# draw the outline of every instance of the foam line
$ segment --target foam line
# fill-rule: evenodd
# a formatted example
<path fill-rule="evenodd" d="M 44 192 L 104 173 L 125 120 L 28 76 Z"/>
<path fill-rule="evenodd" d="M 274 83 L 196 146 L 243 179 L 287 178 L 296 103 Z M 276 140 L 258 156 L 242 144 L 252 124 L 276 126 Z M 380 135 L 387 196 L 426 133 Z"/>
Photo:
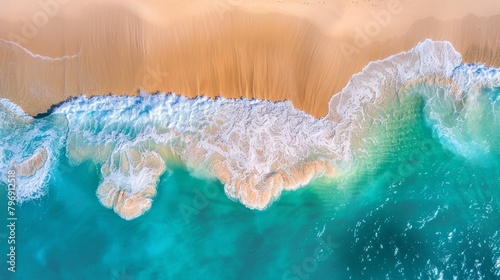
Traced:
<path fill-rule="evenodd" d="M 22 50 L 26 53 L 30 55 L 31 57 L 40 59 L 46 61 L 53 61 L 51 62 L 72 59 L 79 57 L 80 53 L 79 53 L 72 55 L 67 55 L 60 57 L 51 57 L 33 53 L 31 51 L 15 42 L 9 41 L 4 39 L 0 39 L 0 41 L 14 46 Z"/>
<path fill-rule="evenodd" d="M 413 49 L 367 65 L 361 73 L 354 75 L 346 87 L 330 99 L 328 116 L 318 119 L 293 107 L 291 102 L 198 97 L 192 99 L 173 94 L 148 94 L 142 91 L 140 96 L 103 96 L 88 98 L 82 96 L 68 101 L 55 108 L 50 117 L 62 120 L 51 124 L 48 117 L 35 121 L 9 100 L 0 100 L 0 114 L 6 115 L 0 123 L 0 132 L 8 142 L 22 139 L 27 145 L 0 148 L 12 154 L 23 153 L 22 158 L 6 157 L 3 164 L 35 158 L 40 145 L 47 151 L 46 163 L 33 173 L 50 177 L 49 167 L 57 163 L 57 151 L 64 148 L 66 155 L 74 166 L 89 159 L 101 166 L 101 183 L 96 193 L 102 204 L 112 209 L 125 219 L 136 218 L 149 209 L 156 191 L 156 185 L 172 156 L 180 157 L 190 170 L 200 176 L 214 176 L 222 182 L 227 196 L 253 209 L 264 209 L 279 197 L 283 190 L 294 190 L 321 176 L 334 176 L 352 168 L 358 153 L 366 153 L 366 136 L 374 125 L 386 122 L 388 105 L 412 87 L 426 85 L 443 89 L 452 95 L 443 103 L 451 104 L 457 100 L 462 101 L 468 109 L 482 110 L 472 102 L 472 97 L 481 95 L 482 89 L 500 85 L 499 70 L 475 64 L 463 65 L 461 56 L 449 43 L 426 40 Z M 477 131 L 468 131 L 468 126 L 481 122 L 468 115 L 452 111 L 438 112 L 439 102 L 434 102 L 437 96 L 422 96 L 426 100 L 427 120 L 439 139 L 455 145 L 457 154 L 472 149 L 483 151 L 495 149 L 494 136 L 484 140 Z M 457 121 L 445 125 L 440 121 L 450 114 L 457 114 Z M 31 181 L 30 186 L 44 186 L 48 178 L 38 178 Z M 15 136 L 9 136 L 10 127 L 22 127 Z M 494 117 L 499 103 L 495 101 L 491 110 Z M 58 132 L 52 131 L 50 125 L 58 125 Z"/>

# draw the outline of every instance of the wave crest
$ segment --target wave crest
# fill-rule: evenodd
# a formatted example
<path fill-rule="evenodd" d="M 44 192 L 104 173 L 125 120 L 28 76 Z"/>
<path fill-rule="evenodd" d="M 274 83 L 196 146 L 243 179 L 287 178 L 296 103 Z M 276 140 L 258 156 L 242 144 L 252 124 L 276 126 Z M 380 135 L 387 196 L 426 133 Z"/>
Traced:
<path fill-rule="evenodd" d="M 351 167 L 358 151 L 365 148 L 364 137 L 374 125 L 385 122 L 388 104 L 412 87 L 420 85 L 431 85 L 451 93 L 451 100 L 447 104 L 462 100 L 472 92 L 479 92 L 485 88 L 499 85 L 498 70 L 482 66 L 462 64 L 461 57 L 448 42 L 435 42 L 426 40 L 410 51 L 401 53 L 380 61 L 370 63 L 361 73 L 354 75 L 348 85 L 330 100 L 328 116 L 317 119 L 293 107 L 290 102 L 271 102 L 267 101 L 200 97 L 191 99 L 171 94 L 150 95 L 144 92 L 138 97 L 125 97 L 105 96 L 90 98 L 80 97 L 66 102 L 55 108 L 50 116 L 65 118 L 62 141 L 54 141 L 54 145 L 44 146 L 48 154 L 45 165 L 51 166 L 55 159 L 56 151 L 65 145 L 68 158 L 73 165 L 90 159 L 101 165 L 102 182 L 96 191 L 101 203 L 128 220 L 137 217 L 150 208 L 159 178 L 174 155 L 180 157 L 191 171 L 217 177 L 223 184 L 227 195 L 253 209 L 263 209 L 279 197 L 282 190 L 292 190 L 305 185 L 318 176 L 333 176 Z M 16 119 L 14 126 L 28 127 L 35 122 L 8 101 L 2 101 L 0 113 L 10 115 L 11 122 Z M 42 135 L 48 135 L 41 141 L 26 129 L 22 131 L 24 139 L 39 148 L 42 143 L 61 137 L 58 133 L 50 133 L 51 129 L 43 118 L 36 125 Z M 434 114 L 440 105 L 432 105 L 437 94 L 424 97 L 431 110 L 427 120 L 438 134 L 444 130 L 439 127 L 444 116 Z M 3 135 L 12 125 L 5 121 L 0 125 Z M 455 130 L 448 137 L 462 141 Z M 495 116 L 498 106 L 497 98 L 492 109 Z M 458 123 L 450 123 L 451 127 L 457 127 Z M 9 157 L 7 161 L 13 161 L 15 157 Z"/>

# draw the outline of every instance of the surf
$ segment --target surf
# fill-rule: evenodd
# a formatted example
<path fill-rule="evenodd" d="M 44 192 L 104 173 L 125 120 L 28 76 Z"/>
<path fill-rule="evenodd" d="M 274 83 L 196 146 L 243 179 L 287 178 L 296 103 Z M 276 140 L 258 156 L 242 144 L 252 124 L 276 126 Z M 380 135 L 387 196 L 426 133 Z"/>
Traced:
<path fill-rule="evenodd" d="M 413 49 L 367 65 L 361 73 L 354 75 L 342 91 L 332 96 L 327 116 L 318 119 L 293 107 L 290 101 L 275 102 L 256 100 L 196 97 L 188 98 L 172 93 L 150 94 L 142 91 L 139 96 L 121 96 L 77 97 L 55 106 L 46 116 L 36 119 L 26 114 L 18 106 L 6 99 L 0 99 L 0 133 L 4 142 L 1 148 L 3 155 L 0 171 L 3 179 L 8 169 L 17 169 L 22 188 L 17 191 L 19 203 L 40 198 L 47 192 L 47 185 L 58 166 L 60 157 L 66 156 L 73 167 L 90 161 L 98 167 L 100 182 L 98 186 L 87 186 L 95 190 L 99 201 L 125 219 L 137 218 L 150 209 L 157 190 L 159 179 L 178 158 L 192 174 L 204 178 L 217 178 L 224 186 L 224 191 L 228 198 L 240 202 L 250 209 L 264 210 L 281 196 L 281 192 L 295 190 L 320 177 L 340 178 L 348 181 L 367 172 L 373 172 L 392 159 L 384 160 L 395 146 L 403 144 L 417 148 L 409 135 L 398 137 L 405 128 L 411 133 L 411 122 L 402 129 L 405 112 L 414 112 L 429 128 L 433 138 L 454 153 L 472 160 L 500 152 L 498 116 L 499 98 L 494 89 L 500 86 L 498 69 L 475 64 L 463 64 L 461 56 L 449 43 L 426 40 Z M 489 116 L 487 120 L 478 116 L 481 112 Z"/>

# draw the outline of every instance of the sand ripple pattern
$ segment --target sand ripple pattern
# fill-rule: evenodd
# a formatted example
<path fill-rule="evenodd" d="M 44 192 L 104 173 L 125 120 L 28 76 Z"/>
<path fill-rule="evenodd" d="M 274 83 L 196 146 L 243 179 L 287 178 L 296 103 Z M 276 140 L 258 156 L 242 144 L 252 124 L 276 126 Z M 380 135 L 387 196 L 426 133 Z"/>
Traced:
<path fill-rule="evenodd" d="M 271 102 L 267 101 L 200 97 L 191 99 L 173 94 L 149 94 L 144 92 L 138 97 L 103 96 L 91 98 L 79 97 L 61 104 L 54 109 L 50 116 L 36 120 L 28 116 L 8 100 L 1 100 L 0 114 L 4 115 L 0 125 L 0 132 L 8 143 L 24 143 L 13 148 L 1 147 L 10 153 L 2 163 L 2 173 L 10 166 L 18 166 L 26 179 L 20 200 L 39 197 L 53 167 L 57 162 L 58 151 L 63 149 L 72 166 L 90 160 L 100 166 L 101 181 L 96 194 L 104 206 L 111 208 L 126 220 L 138 217 L 150 208 L 160 176 L 166 172 L 169 161 L 178 158 L 193 172 L 201 176 L 213 176 L 222 182 L 227 196 L 253 209 L 264 209 L 280 196 L 282 190 L 294 190 L 320 176 L 334 176 L 350 168 L 356 159 L 356 153 L 363 148 L 363 138 L 373 125 L 385 121 L 385 107 L 406 89 L 415 85 L 430 84 L 452 93 L 450 104 L 463 99 L 466 93 L 478 92 L 485 87 L 500 86 L 498 70 L 482 66 L 461 64 L 461 56 L 449 43 L 427 40 L 408 52 L 398 54 L 381 61 L 372 62 L 360 73 L 354 76 L 346 87 L 330 100 L 328 116 L 318 119 L 293 107 L 291 102 Z M 437 132 L 446 132 L 455 137 L 454 130 L 441 124 L 441 116 L 437 115 L 434 125 Z M 433 96 L 425 96 L 431 102 Z"/>

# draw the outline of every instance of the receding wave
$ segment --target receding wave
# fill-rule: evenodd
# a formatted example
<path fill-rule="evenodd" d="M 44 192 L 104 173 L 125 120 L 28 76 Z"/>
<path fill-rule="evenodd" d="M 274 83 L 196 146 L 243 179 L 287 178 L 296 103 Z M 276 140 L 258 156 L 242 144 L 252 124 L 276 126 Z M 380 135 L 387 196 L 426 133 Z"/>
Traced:
<path fill-rule="evenodd" d="M 500 150 L 500 131 L 498 123 L 499 96 L 489 90 L 500 85 L 498 70 L 480 65 L 463 65 L 461 57 L 449 43 L 426 40 L 411 50 L 368 65 L 358 74 L 353 76 L 348 85 L 330 100 L 328 116 L 318 119 L 293 107 L 290 102 L 198 97 L 191 99 L 173 94 L 141 94 L 137 97 L 99 96 L 91 98 L 79 97 L 60 104 L 47 117 L 35 119 L 27 115 L 16 105 L 5 99 L 0 100 L 0 134 L 4 140 L 1 149 L 4 156 L 0 164 L 1 175 L 11 168 L 15 168 L 22 183 L 18 195 L 19 202 L 41 197 L 45 192 L 51 173 L 57 165 L 60 152 L 65 153 L 72 165 L 93 161 L 100 167 L 100 186 L 87 186 L 95 189 L 101 203 L 126 219 L 135 219 L 150 208 L 161 176 L 177 156 L 195 175 L 215 177 L 223 183 L 227 196 L 253 209 L 264 209 L 280 196 L 282 190 L 294 190 L 321 176 L 333 177 L 355 172 L 356 165 L 378 140 L 367 140 L 374 125 L 387 123 L 392 116 L 387 112 L 394 101 L 409 95 L 420 96 L 424 101 L 422 110 L 425 120 L 436 138 L 453 152 L 468 157 Z M 486 124 L 481 116 L 489 117 Z"/>

